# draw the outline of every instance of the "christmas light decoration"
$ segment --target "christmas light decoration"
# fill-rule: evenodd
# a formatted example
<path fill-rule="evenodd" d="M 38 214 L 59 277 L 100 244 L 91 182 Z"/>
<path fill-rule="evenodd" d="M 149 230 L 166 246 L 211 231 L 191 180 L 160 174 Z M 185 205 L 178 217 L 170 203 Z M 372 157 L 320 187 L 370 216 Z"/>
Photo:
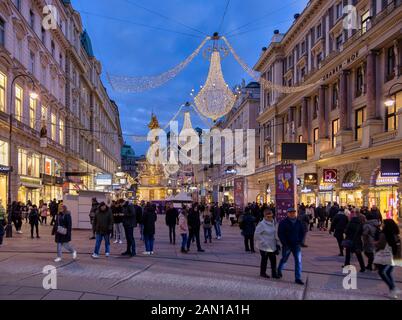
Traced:
<path fill-rule="evenodd" d="M 210 37 L 206 37 L 196 50 L 185 60 L 170 70 L 166 72 L 156 76 L 133 77 L 110 75 L 112 74 L 107 74 L 109 82 L 114 90 L 116 91 L 128 93 L 137 93 L 142 92 L 156 88 L 161 86 L 174 78 L 189 65 L 200 52 L 202 48 L 209 39 L 210 41 Z"/>
<path fill-rule="evenodd" d="M 216 50 L 212 52 L 209 73 L 205 84 L 196 97 L 194 98 L 195 104 L 199 112 L 206 117 L 215 121 L 229 113 L 233 107 L 236 99 L 235 95 L 226 83 L 223 76 L 221 66 L 220 52 Z"/>

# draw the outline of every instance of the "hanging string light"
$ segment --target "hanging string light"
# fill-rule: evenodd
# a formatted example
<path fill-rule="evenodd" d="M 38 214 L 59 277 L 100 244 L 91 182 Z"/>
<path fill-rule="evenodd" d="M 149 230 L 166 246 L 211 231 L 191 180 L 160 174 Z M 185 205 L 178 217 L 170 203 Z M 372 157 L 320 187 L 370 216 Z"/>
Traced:
<path fill-rule="evenodd" d="M 159 87 L 163 85 L 174 78 L 189 65 L 200 52 L 203 47 L 208 40 L 210 40 L 210 37 L 206 37 L 195 51 L 186 59 L 175 67 L 168 71 L 159 75 L 155 76 L 133 77 L 123 76 L 119 76 L 107 74 L 108 79 L 113 89 L 116 91 L 128 93 L 137 93 L 142 92 L 153 89 Z"/>
<path fill-rule="evenodd" d="M 227 39 L 223 36 L 222 38 L 228 47 L 232 54 L 240 65 L 255 81 L 259 82 L 264 88 L 273 90 L 278 92 L 285 93 L 294 93 L 303 91 L 311 88 L 316 86 L 321 83 L 321 80 L 317 82 L 310 84 L 301 86 L 297 86 L 291 87 L 274 84 L 274 83 L 262 77 L 244 62 L 236 52 Z"/>
<path fill-rule="evenodd" d="M 199 112 L 206 117 L 215 121 L 230 112 L 234 105 L 236 99 L 235 95 L 226 83 L 223 76 L 221 66 L 220 52 L 218 50 L 214 50 L 211 56 L 211 60 L 209 72 L 206 82 L 198 94 L 194 99 L 195 104 Z"/>

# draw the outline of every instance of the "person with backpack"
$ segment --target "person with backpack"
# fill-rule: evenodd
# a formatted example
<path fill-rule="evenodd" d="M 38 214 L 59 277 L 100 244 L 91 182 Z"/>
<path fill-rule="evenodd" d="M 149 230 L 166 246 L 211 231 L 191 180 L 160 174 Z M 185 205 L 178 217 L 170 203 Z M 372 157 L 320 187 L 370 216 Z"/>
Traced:
<path fill-rule="evenodd" d="M 277 261 L 276 257 L 279 253 L 281 249 L 277 235 L 277 229 L 273 214 L 270 209 L 264 209 L 264 218 L 257 226 L 255 232 L 255 238 L 258 249 L 259 248 L 261 256 L 260 276 L 264 278 L 269 278 L 266 272 L 267 268 L 268 259 L 270 260 L 271 268 L 271 275 L 273 279 L 278 279 L 277 270 Z"/>
<path fill-rule="evenodd" d="M 363 242 L 364 252 L 368 260 L 367 264 L 366 269 L 373 272 L 373 267 L 375 248 L 375 242 L 379 240 L 380 228 L 381 223 L 373 215 L 369 213 L 366 218 L 367 220 L 363 227 Z"/>
<path fill-rule="evenodd" d="M 252 208 L 248 207 L 245 210 L 245 215 L 244 215 L 241 223 L 240 224 L 240 229 L 242 230 L 242 234 L 244 238 L 245 251 L 255 253 L 254 244 L 254 236 L 256 225 L 256 220 L 254 216 L 253 217 L 251 209 Z"/>
<path fill-rule="evenodd" d="M 379 236 L 379 241 L 375 242 L 376 250 L 374 261 L 378 268 L 378 273 L 381 278 L 389 288 L 389 298 L 394 299 L 398 299 L 400 294 L 400 290 L 396 287 L 395 282 L 393 275 L 394 266 L 396 265 L 396 261 L 400 262 L 401 258 L 401 240 L 399 236 L 400 232 L 399 228 L 395 221 L 391 219 L 383 220 L 383 226 L 382 231 Z"/>
<path fill-rule="evenodd" d="M 154 250 L 155 232 L 156 231 L 155 224 L 157 220 L 156 205 L 154 204 L 147 203 L 147 204 L 143 213 L 144 236 L 145 248 L 145 252 L 142 253 L 145 255 L 152 255 L 154 254 Z"/>
<path fill-rule="evenodd" d="M 211 242 L 212 244 L 212 222 L 211 215 L 208 211 L 204 211 L 203 218 L 203 222 L 204 236 L 205 240 L 204 243 L 207 244 L 209 239 L 210 244 Z M 215 220 L 215 224 L 217 223 Z"/>
<path fill-rule="evenodd" d="M 29 223 L 31 227 L 31 239 L 35 238 L 34 237 L 34 227 L 36 230 L 36 238 L 40 239 L 39 232 L 39 211 L 36 205 L 33 205 L 29 213 Z"/>

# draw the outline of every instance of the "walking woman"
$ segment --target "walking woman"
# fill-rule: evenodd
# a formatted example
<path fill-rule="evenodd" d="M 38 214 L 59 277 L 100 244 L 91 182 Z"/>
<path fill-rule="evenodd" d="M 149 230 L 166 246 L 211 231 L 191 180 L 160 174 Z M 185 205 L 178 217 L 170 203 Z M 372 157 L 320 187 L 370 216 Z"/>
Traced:
<path fill-rule="evenodd" d="M 142 253 L 145 255 L 153 255 L 154 253 L 153 249 L 154 247 L 155 225 L 156 221 L 157 221 L 156 206 L 149 203 L 148 203 L 145 208 L 143 216 L 144 234 L 145 248 L 145 252 Z"/>
<path fill-rule="evenodd" d="M 55 220 L 55 222 L 52 233 L 55 237 L 55 241 L 57 244 L 57 257 L 54 261 L 57 263 L 62 261 L 62 249 L 63 247 L 71 253 L 74 260 L 77 259 L 77 251 L 70 245 L 72 232 L 72 224 L 71 213 L 66 209 L 68 208 L 64 204 L 61 211 L 58 215 Z"/>
<path fill-rule="evenodd" d="M 188 213 L 186 208 L 183 208 L 179 216 L 179 231 L 181 235 L 182 239 L 181 248 L 181 252 L 183 253 L 187 253 L 186 246 L 187 246 L 188 234 L 188 230 L 189 232 L 187 218 Z"/>
<path fill-rule="evenodd" d="M 342 246 L 346 248 L 345 267 L 350 265 L 351 253 L 355 253 L 360 265 L 360 272 L 366 272 L 366 266 L 365 266 L 362 254 L 363 248 L 362 236 L 363 232 L 363 228 L 360 217 L 355 216 L 357 217 L 353 217 L 347 226 L 345 231 L 346 237 L 344 241 Z"/>
<path fill-rule="evenodd" d="M 376 250 L 374 262 L 378 268 L 379 275 L 381 278 L 387 285 L 390 291 L 388 296 L 392 299 L 398 299 L 399 293 L 400 295 L 400 290 L 396 288 L 395 283 L 393 276 L 393 271 L 395 264 L 394 258 L 401 259 L 401 241 L 399 237 L 400 231 L 398 226 L 394 220 L 388 219 L 383 221 L 383 228 L 381 234 L 380 232 L 379 240 L 376 244 Z"/>
<path fill-rule="evenodd" d="M 264 213 L 264 218 L 257 226 L 255 233 L 255 238 L 257 246 L 260 251 L 261 257 L 260 276 L 264 278 L 269 278 L 266 272 L 267 268 L 268 258 L 270 261 L 271 267 L 272 273 L 271 271 L 272 278 L 276 279 L 280 278 L 277 275 L 277 261 L 276 257 L 279 253 L 281 249 L 279 244 L 279 240 L 277 236 L 277 229 L 273 214 L 271 210 L 265 208 Z"/>
<path fill-rule="evenodd" d="M 43 202 L 39 209 L 40 210 L 41 224 L 43 224 L 43 222 L 46 226 L 47 224 L 48 208 L 45 202 Z"/>
<path fill-rule="evenodd" d="M 364 252 L 367 258 L 368 258 L 368 262 L 366 268 L 367 270 L 372 271 L 373 269 L 373 265 L 375 249 L 375 241 L 378 241 L 378 239 L 375 239 L 378 234 L 378 231 L 380 227 L 380 221 L 376 219 L 375 218 L 372 214 L 368 214 L 367 217 L 367 221 L 363 226 L 363 236 Z"/>

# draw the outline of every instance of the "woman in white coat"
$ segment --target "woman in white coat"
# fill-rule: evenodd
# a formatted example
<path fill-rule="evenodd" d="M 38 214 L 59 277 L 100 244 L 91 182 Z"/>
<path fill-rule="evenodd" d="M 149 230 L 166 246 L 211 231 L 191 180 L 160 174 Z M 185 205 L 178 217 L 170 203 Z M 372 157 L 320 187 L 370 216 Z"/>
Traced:
<path fill-rule="evenodd" d="M 272 278 L 279 279 L 277 272 L 277 266 L 276 257 L 279 253 L 281 249 L 279 244 L 280 242 L 277 235 L 277 228 L 272 211 L 269 209 L 264 210 L 264 218 L 258 225 L 255 232 L 255 238 L 257 246 L 260 249 L 261 259 L 260 276 L 264 278 L 271 278 L 266 274 L 268 259 L 270 260 L 272 274 Z"/>

